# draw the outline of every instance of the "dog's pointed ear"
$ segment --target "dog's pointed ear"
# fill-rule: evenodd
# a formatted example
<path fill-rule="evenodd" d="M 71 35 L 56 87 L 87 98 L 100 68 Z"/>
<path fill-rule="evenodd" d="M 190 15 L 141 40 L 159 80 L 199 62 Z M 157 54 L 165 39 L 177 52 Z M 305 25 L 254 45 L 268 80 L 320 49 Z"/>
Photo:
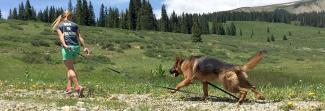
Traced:
<path fill-rule="evenodd" d="M 176 56 L 176 61 L 182 60 L 181 59 L 181 57 L 180 56 Z"/>

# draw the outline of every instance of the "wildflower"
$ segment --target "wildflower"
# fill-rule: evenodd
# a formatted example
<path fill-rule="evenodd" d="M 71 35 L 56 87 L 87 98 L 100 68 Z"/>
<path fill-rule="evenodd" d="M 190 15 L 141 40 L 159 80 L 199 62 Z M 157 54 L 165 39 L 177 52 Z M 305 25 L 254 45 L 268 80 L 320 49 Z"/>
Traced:
<path fill-rule="evenodd" d="M 287 107 L 292 108 L 294 105 L 295 104 L 291 101 L 290 100 L 287 104 Z"/>
<path fill-rule="evenodd" d="M 309 92 L 308 96 L 313 97 L 311 96 L 315 96 L 315 93 L 311 92 Z"/>

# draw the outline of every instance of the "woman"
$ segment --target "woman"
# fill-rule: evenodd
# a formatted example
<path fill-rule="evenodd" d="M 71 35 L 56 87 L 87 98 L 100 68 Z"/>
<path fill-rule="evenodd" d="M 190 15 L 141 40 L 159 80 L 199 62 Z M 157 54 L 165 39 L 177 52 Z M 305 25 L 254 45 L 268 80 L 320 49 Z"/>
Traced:
<path fill-rule="evenodd" d="M 78 83 L 78 79 L 77 79 L 75 70 L 74 69 L 74 61 L 75 59 L 78 55 L 80 51 L 80 45 L 84 47 L 83 51 L 87 53 L 88 56 L 90 54 L 90 50 L 86 47 L 85 48 L 85 44 L 84 40 L 80 34 L 80 31 L 76 23 L 70 21 L 72 17 L 72 13 L 68 11 L 65 11 L 64 14 L 60 15 L 52 24 L 53 28 L 57 33 L 58 34 L 61 45 L 61 52 L 63 57 L 64 63 L 67 69 L 68 79 L 67 87 L 66 88 L 66 93 L 71 95 L 72 91 L 72 81 L 75 85 L 75 90 L 78 94 L 79 97 L 83 97 L 83 92 L 84 88 Z"/>

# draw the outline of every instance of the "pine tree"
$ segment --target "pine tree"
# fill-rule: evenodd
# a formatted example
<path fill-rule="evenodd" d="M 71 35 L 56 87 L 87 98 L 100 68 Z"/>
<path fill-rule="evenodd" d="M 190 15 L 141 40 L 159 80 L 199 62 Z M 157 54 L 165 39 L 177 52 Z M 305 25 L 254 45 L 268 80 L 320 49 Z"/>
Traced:
<path fill-rule="evenodd" d="M 91 26 L 95 26 L 96 22 L 95 21 L 95 15 L 93 6 L 90 0 L 89 3 L 89 23 L 87 23 Z"/>
<path fill-rule="evenodd" d="M 13 16 L 12 11 L 10 8 L 8 18 L 6 19 L 13 19 L 12 16 Z M 1 9 L 0 11 L 1 13 Z"/>
<path fill-rule="evenodd" d="M 77 0 L 76 9 L 76 22 L 81 25 L 83 25 L 83 12 L 82 5 L 83 7 L 82 2 L 81 0 Z"/>
<path fill-rule="evenodd" d="M 202 34 L 209 34 L 210 33 L 209 30 L 209 24 L 206 18 L 200 15 L 198 16 L 199 20 L 199 23 L 201 27 Z"/>
<path fill-rule="evenodd" d="M 113 8 L 111 7 L 109 8 L 108 21 L 108 27 L 113 28 L 118 28 L 119 26 L 119 12 L 117 8 Z"/>
<path fill-rule="evenodd" d="M 73 8 L 71 0 L 69 0 L 68 5 L 68 9 L 71 13 L 73 10 Z"/>
<path fill-rule="evenodd" d="M 179 33 L 180 31 L 180 24 L 179 19 L 176 14 L 174 10 L 171 16 L 171 21 L 170 19 L 171 23 L 171 27 L 173 33 L 174 32 Z"/>
<path fill-rule="evenodd" d="M 56 14 L 54 6 L 51 6 L 49 10 L 49 17 L 48 15 L 49 19 L 49 22 L 53 22 L 56 18 L 57 17 Z"/>
<path fill-rule="evenodd" d="M 44 11 L 43 13 L 44 17 L 43 16 L 44 22 L 50 23 L 48 22 L 50 22 L 49 15 L 49 10 L 48 6 L 47 6 Z"/>
<path fill-rule="evenodd" d="M 140 18 L 139 25 L 140 23 L 140 30 L 155 30 L 156 26 L 155 28 L 155 21 L 151 5 L 149 1 L 143 0 L 143 2 L 139 16 Z"/>
<path fill-rule="evenodd" d="M 271 42 L 270 38 L 268 36 L 267 38 L 267 42 Z"/>
<path fill-rule="evenodd" d="M 31 11 L 33 11 L 29 0 L 27 0 L 25 6 L 25 11 L 24 9 L 25 13 L 24 11 L 25 15 L 24 13 L 25 16 L 26 21 L 27 20 L 31 20 L 33 15 L 33 12 Z"/>
<path fill-rule="evenodd" d="M 229 27 L 229 32 L 226 32 L 229 34 L 227 35 L 236 36 L 236 27 L 232 21 Z"/>
<path fill-rule="evenodd" d="M 211 31 L 212 34 L 217 34 L 217 31 L 216 24 L 217 26 L 216 22 L 212 22 L 212 26 Z"/>
<path fill-rule="evenodd" d="M 275 38 L 273 34 L 271 36 L 271 41 L 273 41 L 274 43 L 275 39 Z"/>
<path fill-rule="evenodd" d="M 242 29 L 240 29 L 240 36 L 243 36 Z"/>
<path fill-rule="evenodd" d="M 162 5 L 161 13 L 160 26 L 160 30 L 164 32 L 169 32 L 170 30 L 170 23 L 167 13 L 165 6 L 166 5 Z"/>
<path fill-rule="evenodd" d="M 198 22 L 199 21 L 195 21 L 193 24 L 192 29 L 192 42 L 202 42 L 201 34 L 202 34 L 200 26 Z"/>
<path fill-rule="evenodd" d="M 44 22 L 43 16 L 44 18 L 44 16 L 42 11 L 39 11 L 37 15 L 37 20 L 40 21 Z"/>
<path fill-rule="evenodd" d="M 114 12 L 115 14 L 115 18 L 114 16 L 115 20 L 114 18 L 115 23 L 114 26 L 115 28 L 119 28 L 120 20 L 120 14 L 118 8 L 115 8 Z"/>
<path fill-rule="evenodd" d="M 99 19 L 97 23 L 98 23 L 98 26 L 103 27 L 105 27 L 106 21 L 105 7 L 103 4 L 101 4 L 99 16 Z"/>
<path fill-rule="evenodd" d="M 254 35 L 254 30 L 252 28 L 251 33 L 251 39 Z"/>
<path fill-rule="evenodd" d="M 289 36 L 292 36 L 292 33 L 290 31 L 288 32 Z"/>
<path fill-rule="evenodd" d="M 285 34 L 283 37 L 283 40 L 288 40 L 287 36 Z"/>
<path fill-rule="evenodd" d="M 126 10 L 126 11 L 121 13 L 120 26 L 120 28 L 124 29 L 128 29 L 128 10 Z"/>
<path fill-rule="evenodd" d="M 18 19 L 21 20 L 25 20 L 25 8 L 23 3 L 22 2 L 19 6 L 18 11 Z"/>
<path fill-rule="evenodd" d="M 137 22 L 139 21 L 138 17 L 140 13 L 141 5 L 141 0 L 130 0 L 129 5 L 129 12 L 128 10 L 129 14 L 128 13 L 129 17 L 128 22 L 130 31 L 131 30 L 136 30 L 137 26 Z"/>
<path fill-rule="evenodd" d="M 216 26 L 216 34 L 221 35 L 225 35 L 225 31 L 224 27 L 222 23 L 217 23 Z"/>
<path fill-rule="evenodd" d="M 83 0 L 82 5 L 82 25 L 87 25 L 87 26 L 91 25 L 89 24 L 90 18 L 89 9 L 88 8 L 88 4 L 87 0 Z"/>
<path fill-rule="evenodd" d="M 37 20 L 37 16 L 36 11 L 32 6 L 32 13 L 31 20 Z"/>
<path fill-rule="evenodd" d="M 270 33 L 270 29 L 271 28 L 267 27 L 267 33 Z"/>
<path fill-rule="evenodd" d="M 18 15 L 17 8 L 14 8 L 12 14 L 12 19 L 18 19 Z"/>

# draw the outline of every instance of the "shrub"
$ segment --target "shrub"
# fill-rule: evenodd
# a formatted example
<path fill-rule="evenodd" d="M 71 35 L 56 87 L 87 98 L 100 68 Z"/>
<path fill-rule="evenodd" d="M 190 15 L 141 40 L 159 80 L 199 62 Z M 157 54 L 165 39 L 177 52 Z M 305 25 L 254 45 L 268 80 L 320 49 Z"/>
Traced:
<path fill-rule="evenodd" d="M 149 57 L 158 58 L 162 59 L 161 58 L 165 59 L 169 59 L 173 57 L 174 56 L 174 52 L 166 49 L 147 49 L 146 51 L 145 49 L 144 55 L 148 56 Z"/>
<path fill-rule="evenodd" d="M 34 24 L 35 29 L 36 28 L 41 28 L 36 24 Z"/>
<path fill-rule="evenodd" d="M 200 47 L 200 49 L 199 49 L 201 53 L 208 55 L 213 55 L 213 50 L 211 48 L 207 47 Z"/>
<path fill-rule="evenodd" d="M 283 37 L 283 40 L 288 40 L 287 36 L 285 34 Z"/>
<path fill-rule="evenodd" d="M 10 22 L 9 27 L 16 30 L 25 30 L 20 26 L 15 24 L 11 24 Z"/>
<path fill-rule="evenodd" d="M 92 56 L 91 59 L 91 61 L 93 61 L 97 63 L 108 64 L 113 64 L 111 60 L 111 58 L 105 56 L 99 55 L 95 55 L 97 56 Z"/>
<path fill-rule="evenodd" d="M 122 43 L 121 45 L 120 43 L 120 48 L 123 49 L 130 49 L 131 47 L 131 45 L 127 43 Z"/>
<path fill-rule="evenodd" d="M 52 35 L 53 33 L 53 31 L 47 28 L 46 28 L 41 32 L 39 33 L 42 35 Z"/>
<path fill-rule="evenodd" d="M 160 64 L 158 65 L 156 65 L 155 69 L 151 70 L 151 73 L 154 75 L 152 76 L 159 77 L 165 77 L 165 72 L 167 71 L 164 70 L 162 65 Z"/>
<path fill-rule="evenodd" d="M 34 46 L 40 47 L 38 46 L 50 47 L 50 44 L 47 42 L 43 40 L 37 39 L 35 39 L 31 41 L 31 44 Z"/>
<path fill-rule="evenodd" d="M 52 62 L 51 57 L 49 54 L 42 54 L 38 52 L 32 52 L 30 53 L 25 53 L 22 58 L 22 61 L 29 64 L 39 64 L 46 63 L 50 63 Z"/>
<path fill-rule="evenodd" d="M 115 51 L 114 44 L 110 43 L 105 43 L 107 44 L 102 44 L 102 47 L 100 48 L 105 49 L 111 51 Z"/>
<path fill-rule="evenodd" d="M 271 36 L 271 41 L 275 42 L 275 38 L 273 34 Z"/>

